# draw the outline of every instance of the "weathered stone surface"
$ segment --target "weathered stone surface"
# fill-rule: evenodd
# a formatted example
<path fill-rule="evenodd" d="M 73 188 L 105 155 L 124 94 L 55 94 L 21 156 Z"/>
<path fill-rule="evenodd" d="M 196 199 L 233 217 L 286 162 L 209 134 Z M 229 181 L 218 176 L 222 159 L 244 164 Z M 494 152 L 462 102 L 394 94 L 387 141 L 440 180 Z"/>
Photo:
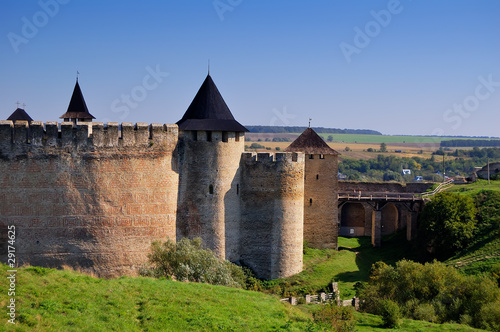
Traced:
<path fill-rule="evenodd" d="M 101 141 L 95 145 L 89 132 L 89 124 L 75 126 L 72 122 L 61 124 L 61 137 L 55 129 L 58 125 L 46 124 L 46 130 L 36 122 L 30 142 L 25 137 L 25 126 L 14 127 L 13 137 L 17 139 L 9 144 L 8 130 L 1 130 L 0 189 L 0 223 L 3 235 L 7 226 L 16 226 L 16 256 L 20 264 L 26 263 L 53 267 L 70 266 L 93 272 L 102 276 L 113 276 L 136 273 L 138 268 L 145 260 L 152 241 L 157 240 L 175 239 L 175 230 L 178 175 L 172 168 L 173 154 L 177 141 L 176 125 L 160 128 L 164 136 L 159 144 L 122 144 L 117 125 L 112 125 L 101 132 Z M 1 255 L 6 255 L 5 241 L 2 241 Z M 2 123 L 2 127 L 10 127 Z"/>
<path fill-rule="evenodd" d="M 31 128 L 23 122 L 0 121 L 0 259 L 6 262 L 7 226 L 16 226 L 16 255 L 18 262 L 51 267 L 69 266 L 107 277 L 136 273 L 145 261 L 152 241 L 201 236 L 207 247 L 215 251 L 219 257 L 244 264 L 252 268 L 259 277 L 270 279 L 286 277 L 301 272 L 304 235 L 314 247 L 337 248 L 337 156 L 327 156 L 323 159 L 306 160 L 303 153 L 244 153 L 244 133 L 193 131 L 179 132 L 177 125 L 133 123 L 82 123 L 32 122 Z"/>

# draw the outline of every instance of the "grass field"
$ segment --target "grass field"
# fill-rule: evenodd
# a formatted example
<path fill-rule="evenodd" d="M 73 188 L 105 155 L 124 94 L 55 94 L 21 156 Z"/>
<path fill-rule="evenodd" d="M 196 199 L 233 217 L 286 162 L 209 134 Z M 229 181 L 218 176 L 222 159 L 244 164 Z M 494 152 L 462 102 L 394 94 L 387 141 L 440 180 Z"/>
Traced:
<path fill-rule="evenodd" d="M 468 332 L 479 331 L 484 331 L 473 328 L 466 325 L 454 324 L 435 324 L 427 322 L 407 319 L 402 319 L 399 327 L 395 329 L 389 329 L 382 327 L 382 318 L 379 316 L 363 313 L 356 313 L 355 316 L 357 320 L 356 331 L 360 332 L 377 331 L 386 331 L 411 332 L 423 332 L 452 331 L 464 331 Z"/>
<path fill-rule="evenodd" d="M 473 183 L 462 185 L 454 185 L 446 191 L 453 192 L 457 192 L 472 196 L 477 194 L 479 191 L 486 190 L 500 191 L 500 180 L 495 181 L 491 180 L 489 184 L 487 180 L 479 180 Z"/>
<path fill-rule="evenodd" d="M 313 323 L 312 313 L 320 307 L 316 305 L 300 305 L 295 307 L 280 302 L 277 297 L 262 293 L 196 283 L 185 283 L 159 279 L 123 277 L 109 280 L 95 278 L 72 271 L 57 270 L 35 267 L 17 268 L 16 291 L 16 326 L 8 323 L 5 315 L 0 325 L 0 330 L 7 331 L 326 331 Z M 397 257 L 389 253 L 396 248 L 378 252 L 374 249 L 371 254 L 366 251 L 366 239 L 341 239 L 344 246 L 338 255 L 329 255 L 329 251 L 312 251 L 308 256 L 308 266 L 314 273 L 310 275 L 310 283 L 315 277 L 328 275 L 341 279 L 354 279 L 367 277 L 369 263 L 377 258 L 391 256 L 393 260 Z M 403 319 L 397 331 L 480 331 L 463 325 L 451 324 L 432 324 L 427 322 Z M 357 331 L 388 331 L 382 327 L 382 317 L 363 313 L 356 313 Z M 5 310 L 9 299 L 6 291 L 0 294 L 0 304 Z M 8 289 L 7 278 L 0 278 L 0 289 Z M 7 276 L 7 266 L 2 264 L 0 268 L 2 275 Z M 352 249 L 363 250 L 360 265 L 359 256 Z M 345 287 L 351 281 L 340 281 Z"/>
<path fill-rule="evenodd" d="M 382 238 L 384 242 L 381 248 L 373 248 L 370 237 L 349 238 L 339 237 L 339 250 L 306 248 L 304 255 L 304 271 L 289 278 L 272 281 L 268 291 L 280 294 L 284 286 L 291 295 L 308 294 L 317 294 L 320 290 L 328 291 L 332 281 L 338 282 L 342 299 L 349 299 L 356 295 L 353 287 L 356 282 L 368 280 L 369 275 L 372 264 L 378 261 L 384 261 L 391 265 L 405 257 L 411 257 L 411 247 L 405 238 L 405 234 L 401 233 Z M 283 297 L 289 295 L 281 293 Z"/>
<path fill-rule="evenodd" d="M 330 147 L 341 153 L 341 158 L 366 159 L 376 158 L 380 152 L 367 152 L 369 148 L 378 151 L 381 143 L 386 143 L 388 151 L 382 154 L 386 155 L 394 155 L 402 157 L 413 157 L 417 156 L 426 158 L 430 158 L 432 153 L 440 148 L 441 141 L 460 139 L 482 139 L 464 137 L 460 138 L 454 137 L 409 136 L 375 135 L 347 134 L 318 134 L 326 140 L 330 135 L 333 136 L 333 142 L 327 142 Z M 262 145 L 266 148 L 254 149 L 246 149 L 250 152 L 280 152 L 290 145 L 292 141 L 300 135 L 300 133 L 248 133 L 247 136 L 252 141 L 246 141 L 245 145 L 249 146 L 254 142 Z M 279 138 L 287 138 L 291 140 L 290 142 L 271 142 L 274 137 Z M 460 148 L 466 150 L 471 148 Z"/>
<path fill-rule="evenodd" d="M 0 268 L 2 278 L 0 278 L 0 304 L 3 309 L 0 329 L 4 331 L 195 331 L 277 331 L 281 330 L 294 331 L 305 331 L 312 321 L 309 315 L 294 307 L 280 303 L 276 297 L 260 293 L 218 286 L 194 283 L 186 283 L 146 278 L 137 278 L 125 277 L 107 280 L 94 278 L 71 271 L 64 271 L 32 267 L 18 269 L 16 283 L 16 326 L 7 322 L 6 307 L 9 300 L 7 293 L 7 266 L 2 264 Z"/>

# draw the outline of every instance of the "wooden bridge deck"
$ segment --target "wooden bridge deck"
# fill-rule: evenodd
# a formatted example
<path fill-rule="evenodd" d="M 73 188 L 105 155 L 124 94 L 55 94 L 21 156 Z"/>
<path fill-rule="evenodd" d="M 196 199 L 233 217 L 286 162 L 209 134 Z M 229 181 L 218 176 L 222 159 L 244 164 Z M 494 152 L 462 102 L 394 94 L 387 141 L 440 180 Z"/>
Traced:
<path fill-rule="evenodd" d="M 398 193 L 376 192 L 338 192 L 338 199 L 342 201 L 352 201 L 359 200 L 357 201 L 365 200 L 363 201 L 369 200 L 400 201 L 422 201 L 421 193 Z"/>

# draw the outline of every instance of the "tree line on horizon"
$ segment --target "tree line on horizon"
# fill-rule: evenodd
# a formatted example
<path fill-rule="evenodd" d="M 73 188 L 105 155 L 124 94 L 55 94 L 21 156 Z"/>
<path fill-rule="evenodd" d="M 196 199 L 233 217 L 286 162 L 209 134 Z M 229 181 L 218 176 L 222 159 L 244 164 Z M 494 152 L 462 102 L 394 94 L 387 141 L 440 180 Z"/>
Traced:
<path fill-rule="evenodd" d="M 459 140 L 453 140 L 441 141 L 440 146 L 443 147 L 500 147 L 500 139 L 489 140 L 467 139 L 461 139 Z"/>
<path fill-rule="evenodd" d="M 250 126 L 246 126 L 250 133 L 301 133 L 307 129 L 307 127 L 295 126 L 262 126 L 260 125 Z M 315 127 L 311 128 L 318 133 L 349 134 L 379 135 L 383 135 L 378 131 L 366 129 L 341 129 L 335 128 Z"/>

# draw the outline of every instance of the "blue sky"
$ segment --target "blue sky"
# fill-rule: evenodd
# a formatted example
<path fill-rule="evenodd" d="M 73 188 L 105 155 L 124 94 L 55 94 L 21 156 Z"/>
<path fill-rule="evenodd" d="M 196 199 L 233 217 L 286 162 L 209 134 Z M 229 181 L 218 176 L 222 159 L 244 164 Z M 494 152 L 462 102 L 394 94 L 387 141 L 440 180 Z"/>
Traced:
<path fill-rule="evenodd" d="M 246 125 L 306 125 L 310 117 L 314 126 L 378 130 L 385 134 L 500 136 L 500 1 L 484 0 L 467 1 L 395 0 L 385 1 L 337 0 L 299 1 L 221 0 L 195 1 L 136 1 L 52 0 L 30 1 L 3 0 L 0 16 L 0 92 L 0 118 L 6 118 L 15 110 L 17 101 L 26 104 L 26 110 L 35 120 L 56 121 L 66 110 L 74 87 L 76 71 L 80 72 L 79 81 L 89 109 L 97 121 L 174 123 L 181 118 L 207 74 L 207 63 L 210 58 L 210 73 L 237 120 Z"/>

